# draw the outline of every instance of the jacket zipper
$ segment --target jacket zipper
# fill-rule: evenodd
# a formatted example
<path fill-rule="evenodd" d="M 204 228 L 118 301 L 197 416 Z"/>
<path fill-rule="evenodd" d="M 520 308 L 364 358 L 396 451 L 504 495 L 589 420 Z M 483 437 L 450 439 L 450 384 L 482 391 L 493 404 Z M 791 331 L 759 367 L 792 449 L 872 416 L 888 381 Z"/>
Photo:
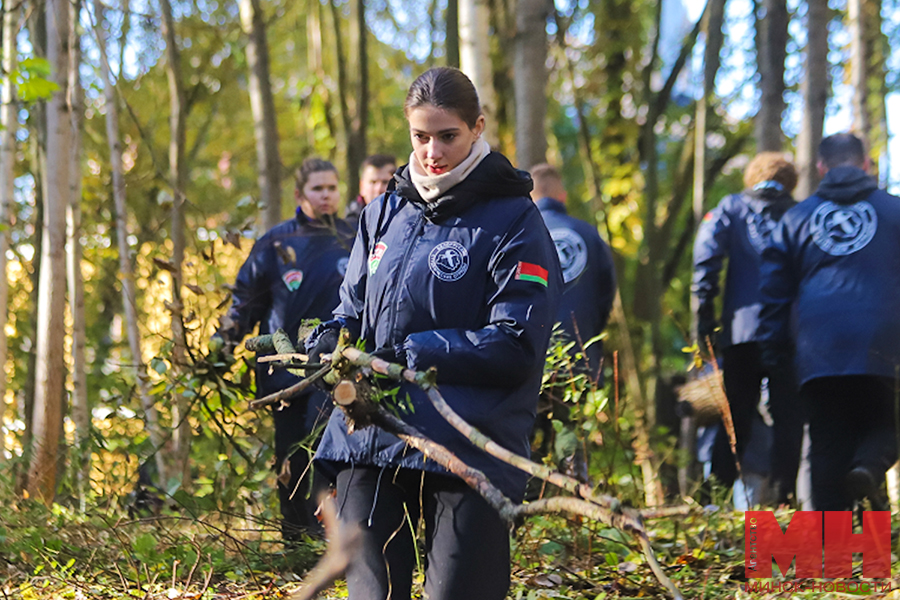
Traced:
<path fill-rule="evenodd" d="M 392 346 L 398 342 L 394 338 L 394 330 L 396 326 L 400 288 L 400 279 L 405 271 L 413 250 L 414 246 L 424 227 L 424 214 L 420 213 L 414 230 L 411 238 L 395 276 L 394 289 L 389 307 L 391 307 L 391 314 L 389 330 L 389 341 Z"/>

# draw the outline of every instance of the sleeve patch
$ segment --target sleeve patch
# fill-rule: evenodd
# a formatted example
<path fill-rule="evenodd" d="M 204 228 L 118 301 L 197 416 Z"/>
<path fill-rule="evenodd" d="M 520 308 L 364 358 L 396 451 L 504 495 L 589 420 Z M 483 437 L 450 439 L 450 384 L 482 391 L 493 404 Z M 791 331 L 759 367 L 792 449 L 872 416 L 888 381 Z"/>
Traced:
<path fill-rule="evenodd" d="M 546 288 L 548 285 L 548 271 L 542 267 L 538 265 L 521 261 L 519 261 L 516 271 L 515 279 L 518 280 L 530 281 L 541 284 Z"/>

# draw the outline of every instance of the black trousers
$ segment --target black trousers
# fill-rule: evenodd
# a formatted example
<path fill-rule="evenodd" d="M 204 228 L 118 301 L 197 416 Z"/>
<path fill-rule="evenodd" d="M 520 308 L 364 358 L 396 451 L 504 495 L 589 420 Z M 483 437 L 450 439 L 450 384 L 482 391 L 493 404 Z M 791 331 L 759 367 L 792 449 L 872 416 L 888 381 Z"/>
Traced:
<path fill-rule="evenodd" d="M 459 478 L 416 470 L 355 466 L 341 471 L 337 477 L 337 501 L 341 520 L 359 524 L 362 529 L 362 549 L 347 571 L 349 600 L 410 600 L 412 575 L 417 560 L 414 531 L 421 515 L 425 526 L 425 593 L 429 600 L 503 600 L 509 588 L 509 531 L 495 510 L 479 495 Z"/>
<path fill-rule="evenodd" d="M 320 534 L 323 529 L 314 514 L 317 508 L 320 493 L 327 489 L 328 483 L 322 476 L 316 476 L 310 464 L 311 450 L 314 446 L 313 441 L 308 439 L 314 427 L 308 424 L 310 408 L 308 403 L 316 398 L 312 396 L 303 396 L 292 399 L 290 406 L 272 412 L 275 429 L 275 473 L 279 475 L 278 490 L 282 520 L 281 524 L 282 538 L 289 541 L 299 541 L 303 534 Z M 284 462 L 288 460 L 290 476 L 286 478 L 281 477 L 282 472 L 286 467 Z"/>
<path fill-rule="evenodd" d="M 801 457 L 804 417 L 803 404 L 799 397 L 792 372 L 788 369 L 778 373 L 767 374 L 761 365 L 759 344 L 748 343 L 726 347 L 721 351 L 724 384 L 734 424 L 738 458 L 742 457 L 751 433 L 753 420 L 760 400 L 760 388 L 763 377 L 769 376 L 769 410 L 773 420 L 773 444 L 770 460 L 770 480 L 778 491 L 777 502 L 784 503 L 795 491 L 795 484 Z M 713 447 L 712 472 L 724 486 L 731 487 L 737 478 L 737 469 L 725 427 L 720 427 Z"/>
<path fill-rule="evenodd" d="M 810 461 L 812 480 L 813 503 L 816 511 L 836 511 L 851 510 L 854 500 L 845 484 L 845 479 L 850 469 L 863 466 L 874 476 L 879 484 L 883 482 L 885 472 L 897 459 L 897 433 L 895 429 L 895 401 L 894 382 L 889 378 L 862 375 L 818 378 L 803 384 L 802 393 L 808 405 L 811 445 Z"/>

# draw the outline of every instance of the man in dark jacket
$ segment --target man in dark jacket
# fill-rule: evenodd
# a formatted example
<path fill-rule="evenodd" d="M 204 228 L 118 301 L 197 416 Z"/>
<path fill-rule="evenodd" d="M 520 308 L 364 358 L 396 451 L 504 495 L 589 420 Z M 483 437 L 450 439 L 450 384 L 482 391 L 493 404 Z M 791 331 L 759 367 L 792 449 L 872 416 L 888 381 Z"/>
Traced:
<path fill-rule="evenodd" d="M 567 194 L 558 171 L 550 164 L 538 164 L 531 169 L 534 188 L 531 195 L 537 206 L 554 242 L 560 262 L 565 286 L 556 317 L 568 339 L 575 342 L 578 350 L 603 332 L 609 319 L 616 291 L 616 277 L 612 251 L 600 237 L 596 228 L 567 214 L 565 203 Z M 602 385 L 602 366 L 603 344 L 600 339 L 585 348 L 592 379 Z"/>
<path fill-rule="evenodd" d="M 375 154 L 368 157 L 363 161 L 360 172 L 359 193 L 357 197 L 348 204 L 345 215 L 346 219 L 354 225 L 358 224 L 359 216 L 363 208 L 385 192 L 396 168 L 396 160 L 393 156 L 386 154 Z"/>
<path fill-rule="evenodd" d="M 301 321 L 308 319 L 329 319 L 338 301 L 338 291 L 346 269 L 354 232 L 345 222 L 334 217 L 338 205 L 337 174 L 330 162 L 308 158 L 298 170 L 296 196 L 298 204 L 295 217 L 274 227 L 257 241 L 239 272 L 234 288 L 232 304 L 217 333 L 230 350 L 259 324 L 259 335 L 268 334 L 282 327 L 296 346 Z M 301 533 L 319 530 L 314 516 L 316 499 L 309 491 L 308 465 L 312 440 L 307 439 L 317 426 L 325 424 L 332 405 L 326 393 L 311 387 L 307 392 L 290 400 L 288 406 L 275 408 L 273 412 L 275 428 L 275 468 L 278 475 L 283 538 L 295 541 Z M 265 363 L 257 363 L 257 397 L 262 397 L 286 388 L 298 382 L 300 378 L 283 369 L 270 371 Z"/>
<path fill-rule="evenodd" d="M 747 447 L 760 398 L 761 384 L 764 377 L 768 377 L 769 408 L 773 421 L 773 446 L 769 459 L 771 480 L 779 504 L 789 502 L 794 492 L 802 441 L 803 417 L 796 400 L 795 385 L 790 368 L 767 369 L 762 366 L 757 326 L 761 302 L 759 291 L 761 255 L 777 223 L 794 202 L 791 196 L 797 177 L 794 167 L 781 153 L 767 152 L 756 156 L 744 170 L 745 191 L 729 196 L 703 218 L 695 241 L 694 256 L 693 292 L 697 301 L 698 340 L 705 351 L 708 340 L 716 342 L 722 365 L 725 389 L 731 412 L 739 460 Z M 727 430 L 720 426 L 713 448 L 712 474 L 729 489 L 734 483 L 738 473 Z M 715 300 L 719 293 L 721 270 L 726 257 L 728 262 L 721 316 L 721 330 L 717 331 Z"/>
<path fill-rule="evenodd" d="M 762 310 L 759 328 L 764 360 L 773 370 L 794 360 L 810 423 L 813 500 L 816 510 L 837 511 L 850 509 L 853 503 L 867 497 L 875 508 L 883 509 L 881 489 L 885 472 L 897 459 L 894 403 L 896 370 L 900 362 L 900 199 L 878 189 L 875 180 L 867 174 L 868 162 L 861 140 L 850 134 L 837 134 L 824 139 L 819 147 L 818 164 L 823 179 L 815 194 L 787 212 L 763 254 L 761 277 Z"/>

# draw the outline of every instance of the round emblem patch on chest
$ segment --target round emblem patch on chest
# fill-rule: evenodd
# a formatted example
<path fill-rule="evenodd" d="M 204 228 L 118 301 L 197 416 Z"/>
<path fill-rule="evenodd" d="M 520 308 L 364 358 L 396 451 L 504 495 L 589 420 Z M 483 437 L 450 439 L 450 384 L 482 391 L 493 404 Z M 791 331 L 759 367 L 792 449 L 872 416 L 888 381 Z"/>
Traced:
<path fill-rule="evenodd" d="M 429 254 L 428 260 L 429 268 L 433 275 L 443 281 L 451 282 L 456 281 L 463 277 L 469 268 L 469 255 L 467 249 L 457 241 L 445 241 L 434 247 Z"/>
<path fill-rule="evenodd" d="M 813 239 L 817 246 L 825 252 L 834 256 L 842 256 L 854 253 L 866 246 L 873 238 L 877 230 L 877 216 L 874 209 L 870 203 L 864 201 L 849 205 L 842 205 L 827 201 L 818 206 L 812 215 L 810 229 Z"/>
<path fill-rule="evenodd" d="M 581 275 L 587 264 L 587 249 L 583 238 L 574 231 L 566 228 L 550 229 L 550 234 L 556 249 L 562 271 L 564 282 L 569 283 Z"/>

